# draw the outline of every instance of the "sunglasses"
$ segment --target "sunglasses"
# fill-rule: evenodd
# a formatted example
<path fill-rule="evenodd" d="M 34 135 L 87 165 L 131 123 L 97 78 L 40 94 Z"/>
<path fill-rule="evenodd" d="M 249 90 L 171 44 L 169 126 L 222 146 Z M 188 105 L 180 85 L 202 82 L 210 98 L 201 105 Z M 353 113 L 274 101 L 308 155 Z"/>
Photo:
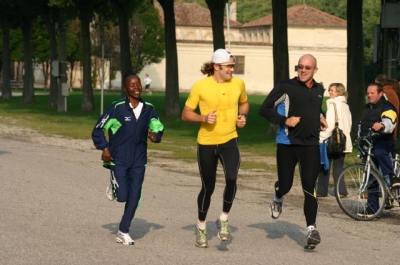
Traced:
<path fill-rule="evenodd" d="M 225 66 L 230 69 L 232 69 L 236 66 L 233 64 L 218 64 L 221 66 Z"/>
<path fill-rule="evenodd" d="M 315 67 L 300 65 L 297 66 L 298 70 L 303 70 L 303 69 L 307 70 L 311 70 Z"/>

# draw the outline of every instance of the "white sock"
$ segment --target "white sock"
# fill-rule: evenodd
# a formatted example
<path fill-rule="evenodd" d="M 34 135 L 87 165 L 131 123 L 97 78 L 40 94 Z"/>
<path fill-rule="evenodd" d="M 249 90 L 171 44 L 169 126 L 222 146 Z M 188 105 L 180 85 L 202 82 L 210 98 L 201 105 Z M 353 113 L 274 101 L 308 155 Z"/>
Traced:
<path fill-rule="evenodd" d="M 277 197 L 275 192 L 274 195 L 273 200 L 277 202 L 283 202 L 283 196 L 280 198 Z"/>
<path fill-rule="evenodd" d="M 221 222 L 222 221 L 228 221 L 228 214 L 226 214 L 222 212 L 219 218 Z"/>
<path fill-rule="evenodd" d="M 201 230 L 206 230 L 206 222 L 204 221 L 205 222 L 200 222 L 200 220 L 198 220 L 197 224 L 197 228 Z"/>
<path fill-rule="evenodd" d="M 307 227 L 307 230 L 310 231 L 315 230 L 315 227 L 312 225 L 311 225 Z"/>

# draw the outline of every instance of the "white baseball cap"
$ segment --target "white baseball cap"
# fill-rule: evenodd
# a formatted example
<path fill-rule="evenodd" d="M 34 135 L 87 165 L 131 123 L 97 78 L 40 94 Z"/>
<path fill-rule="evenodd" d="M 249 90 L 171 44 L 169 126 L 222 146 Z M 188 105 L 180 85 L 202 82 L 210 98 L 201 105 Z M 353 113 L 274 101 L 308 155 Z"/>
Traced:
<path fill-rule="evenodd" d="M 235 57 L 228 51 L 224 49 L 217 49 L 213 54 L 211 60 L 212 63 L 217 63 L 217 64 L 229 62 L 230 61 L 230 57 L 233 57 L 235 61 Z"/>

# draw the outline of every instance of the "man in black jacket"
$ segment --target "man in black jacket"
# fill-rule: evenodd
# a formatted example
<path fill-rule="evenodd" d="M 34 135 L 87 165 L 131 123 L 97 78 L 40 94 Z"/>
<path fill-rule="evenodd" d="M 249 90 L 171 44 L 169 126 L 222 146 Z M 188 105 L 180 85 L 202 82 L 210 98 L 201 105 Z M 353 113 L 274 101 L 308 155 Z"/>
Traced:
<path fill-rule="evenodd" d="M 272 218 L 277 219 L 282 211 L 283 196 L 290 191 L 293 183 L 294 171 L 298 162 L 300 165 L 300 174 L 303 190 L 305 196 L 304 203 L 304 211 L 308 232 L 306 238 L 305 249 L 314 249 L 316 245 L 320 243 L 320 237 L 319 233 L 316 229 L 316 218 L 318 206 L 315 190 L 315 184 L 320 167 L 319 136 L 319 129 L 326 130 L 327 124 L 321 109 L 323 100 L 324 90 L 323 86 L 315 81 L 312 76 L 318 71 L 317 62 L 314 56 L 307 54 L 300 58 L 297 66 L 298 76 L 292 79 L 277 84 L 270 93 L 265 100 L 259 111 L 260 115 L 272 123 L 280 125 L 277 136 L 277 157 L 278 180 L 275 184 L 275 192 L 270 208 Z"/>

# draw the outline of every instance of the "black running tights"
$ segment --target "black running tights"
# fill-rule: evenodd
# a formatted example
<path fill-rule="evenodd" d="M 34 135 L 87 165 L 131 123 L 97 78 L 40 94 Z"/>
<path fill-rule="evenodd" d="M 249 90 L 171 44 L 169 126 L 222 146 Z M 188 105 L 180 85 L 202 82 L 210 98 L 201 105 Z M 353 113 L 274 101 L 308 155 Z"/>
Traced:
<path fill-rule="evenodd" d="M 206 220 L 207 213 L 210 205 L 212 195 L 214 191 L 216 180 L 216 174 L 218 163 L 220 160 L 224 171 L 226 184 L 223 195 L 223 206 L 222 208 L 223 212 L 230 212 L 236 192 L 236 184 L 238 172 L 240 164 L 240 156 L 237 138 L 234 138 L 226 143 L 217 145 L 202 145 L 198 144 L 198 163 L 202 186 L 202 187 L 197 199 L 198 205 L 198 219 L 202 221 Z"/>
<path fill-rule="evenodd" d="M 315 225 L 318 206 L 315 189 L 316 179 L 317 179 L 320 167 L 320 154 L 318 145 L 309 146 L 291 145 L 277 144 L 277 157 L 278 181 L 275 186 L 277 198 L 279 198 L 289 192 L 293 184 L 294 172 L 297 162 L 299 165 L 300 176 L 304 195 L 304 214 L 306 218 L 307 226 Z"/>

